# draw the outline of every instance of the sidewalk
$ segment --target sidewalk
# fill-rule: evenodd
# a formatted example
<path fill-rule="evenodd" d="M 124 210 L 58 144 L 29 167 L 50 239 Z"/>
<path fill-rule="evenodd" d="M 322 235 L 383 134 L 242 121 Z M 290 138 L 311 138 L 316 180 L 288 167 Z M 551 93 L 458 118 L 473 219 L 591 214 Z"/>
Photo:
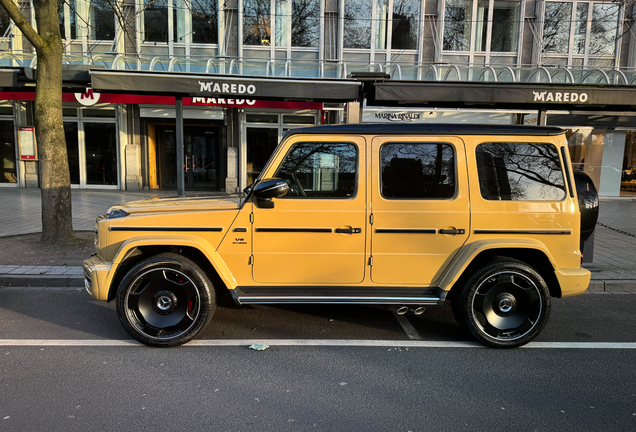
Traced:
<path fill-rule="evenodd" d="M 614 229 L 597 226 L 595 233 L 595 244 L 590 291 L 627 291 L 636 292 L 636 198 L 601 198 L 599 222 Z M 24 234 L 41 231 L 40 208 L 40 189 L 8 188 L 0 188 L 0 236 Z M 73 209 L 73 223 L 76 230 L 93 231 L 96 216 L 105 213 L 109 207 L 123 202 L 161 197 L 176 197 L 176 191 L 155 190 L 134 192 L 107 190 L 84 190 L 74 189 L 72 193 Z M 26 286 L 36 281 L 41 284 L 45 281 L 51 286 L 83 286 L 81 267 L 48 266 L 8 266 L 0 264 L 0 285 L 10 279 L 12 284 Z"/>

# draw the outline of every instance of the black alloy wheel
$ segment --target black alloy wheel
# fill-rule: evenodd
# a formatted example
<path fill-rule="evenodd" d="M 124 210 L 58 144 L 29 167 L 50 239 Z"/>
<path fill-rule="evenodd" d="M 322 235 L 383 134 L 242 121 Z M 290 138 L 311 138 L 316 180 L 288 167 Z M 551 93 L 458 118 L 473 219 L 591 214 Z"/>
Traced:
<path fill-rule="evenodd" d="M 214 288 L 205 273 L 192 261 L 178 254 L 165 253 L 141 261 L 128 272 L 120 284 L 117 295 L 117 308 L 119 319 L 128 333 L 140 342 L 152 346 L 168 347 L 181 345 L 192 339 L 210 322 L 216 306 Z"/>
<path fill-rule="evenodd" d="M 550 297 L 548 288 L 544 280 L 532 267 L 516 260 L 506 259 L 491 262 L 476 272 L 467 282 L 459 295 L 455 298 L 453 306 L 456 318 L 462 326 L 468 329 L 477 340 L 490 347 L 503 348 L 512 348 L 526 344 L 536 337 L 546 324 L 550 310 Z"/>

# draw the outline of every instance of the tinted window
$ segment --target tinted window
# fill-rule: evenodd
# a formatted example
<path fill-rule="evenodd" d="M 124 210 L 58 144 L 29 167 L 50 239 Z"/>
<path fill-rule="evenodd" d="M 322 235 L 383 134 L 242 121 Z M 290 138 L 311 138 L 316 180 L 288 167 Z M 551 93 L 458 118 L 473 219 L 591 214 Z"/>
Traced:
<path fill-rule="evenodd" d="M 487 143 L 477 146 L 476 155 L 481 195 L 488 200 L 522 200 L 557 201 L 565 198 L 565 186 L 559 157 L 556 147 L 548 144 L 530 143 Z"/>
<path fill-rule="evenodd" d="M 354 144 L 336 143 L 300 143 L 294 145 L 286 156 L 275 177 L 283 178 L 288 182 L 290 189 L 289 196 L 303 197 L 338 198 L 348 198 L 355 195 L 356 187 L 357 150 Z"/>
<path fill-rule="evenodd" d="M 380 150 L 382 195 L 387 198 L 451 198 L 455 193 L 455 165 L 453 148 L 446 144 L 402 143 L 383 144 Z"/>

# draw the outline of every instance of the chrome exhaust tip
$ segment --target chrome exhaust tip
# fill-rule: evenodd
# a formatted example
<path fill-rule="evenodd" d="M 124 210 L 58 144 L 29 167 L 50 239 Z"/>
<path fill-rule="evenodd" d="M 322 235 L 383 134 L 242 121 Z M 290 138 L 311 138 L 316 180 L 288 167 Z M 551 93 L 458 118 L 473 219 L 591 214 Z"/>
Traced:
<path fill-rule="evenodd" d="M 409 310 L 410 309 L 406 306 L 402 306 L 392 305 L 390 307 L 389 305 L 389 310 L 394 313 L 401 316 L 401 315 L 405 315 Z"/>
<path fill-rule="evenodd" d="M 410 309 L 413 315 L 418 316 L 422 315 L 425 311 L 425 307 L 421 306 L 418 307 L 413 309 Z"/>

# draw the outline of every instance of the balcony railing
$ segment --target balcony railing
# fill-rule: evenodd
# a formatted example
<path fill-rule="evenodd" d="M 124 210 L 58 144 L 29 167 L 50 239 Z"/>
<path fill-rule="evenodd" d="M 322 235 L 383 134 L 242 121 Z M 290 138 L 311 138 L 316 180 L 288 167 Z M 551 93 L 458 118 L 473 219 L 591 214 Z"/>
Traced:
<path fill-rule="evenodd" d="M 391 74 L 391 80 L 407 80 L 453 82 L 549 83 L 607 85 L 636 85 L 636 70 L 630 69 L 572 68 L 538 66 L 540 67 L 494 65 L 474 66 L 448 63 L 430 64 L 410 64 L 387 62 L 369 62 L 317 60 L 240 59 L 227 57 L 172 57 L 162 56 L 148 57 L 117 54 L 100 54 L 95 56 L 77 55 L 63 55 L 63 63 L 70 65 L 91 65 L 116 70 L 159 71 L 183 73 L 222 74 L 269 77 L 281 77 L 343 79 L 353 72 L 382 72 Z M 28 67 L 37 68 L 37 59 L 34 54 L 3 52 L 0 55 L 0 66 L 11 67 Z"/>

